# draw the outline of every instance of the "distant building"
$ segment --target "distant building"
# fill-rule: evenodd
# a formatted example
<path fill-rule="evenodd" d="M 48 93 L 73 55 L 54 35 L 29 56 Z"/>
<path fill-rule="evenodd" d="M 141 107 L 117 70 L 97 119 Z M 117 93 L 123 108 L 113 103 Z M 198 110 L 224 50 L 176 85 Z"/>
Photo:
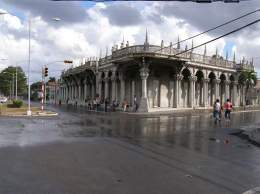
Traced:
<path fill-rule="evenodd" d="M 254 105 L 255 104 L 260 104 L 260 81 L 258 78 L 256 85 L 253 90 L 253 95 L 252 96 Z"/>
<path fill-rule="evenodd" d="M 61 99 L 59 92 L 60 90 L 60 83 L 57 81 L 53 81 L 51 82 L 47 82 L 47 86 L 46 88 L 48 92 L 49 96 L 49 98 L 48 102 L 52 104 L 59 104 L 59 102 Z"/>

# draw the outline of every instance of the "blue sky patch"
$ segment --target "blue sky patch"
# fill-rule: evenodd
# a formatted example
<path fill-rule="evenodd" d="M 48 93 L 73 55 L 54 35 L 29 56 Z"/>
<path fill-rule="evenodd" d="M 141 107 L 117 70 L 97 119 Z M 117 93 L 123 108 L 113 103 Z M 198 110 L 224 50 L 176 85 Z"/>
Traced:
<path fill-rule="evenodd" d="M 233 55 L 232 48 L 236 45 L 232 42 L 227 42 L 224 47 L 223 53 L 223 57 L 226 57 L 226 52 L 228 52 L 228 59 L 230 60 L 232 57 Z"/>

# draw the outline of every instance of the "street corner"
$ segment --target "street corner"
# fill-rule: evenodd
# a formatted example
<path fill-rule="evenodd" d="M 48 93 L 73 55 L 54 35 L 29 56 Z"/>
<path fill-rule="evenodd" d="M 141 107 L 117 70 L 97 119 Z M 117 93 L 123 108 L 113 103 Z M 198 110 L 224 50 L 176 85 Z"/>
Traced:
<path fill-rule="evenodd" d="M 243 194 L 259 194 L 260 192 L 260 187 L 256 187 L 254 188 L 242 193 Z"/>

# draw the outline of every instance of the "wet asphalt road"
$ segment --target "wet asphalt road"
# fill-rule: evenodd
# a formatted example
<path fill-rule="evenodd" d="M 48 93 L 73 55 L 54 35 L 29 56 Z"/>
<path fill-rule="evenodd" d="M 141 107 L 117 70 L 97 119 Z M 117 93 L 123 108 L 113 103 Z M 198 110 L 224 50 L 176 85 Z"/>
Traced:
<path fill-rule="evenodd" d="M 183 194 L 220 194 L 231 193 L 238 194 L 260 185 L 260 148 L 255 146 L 244 140 L 230 134 L 240 128 L 257 128 L 260 124 L 260 112 L 238 113 L 233 113 L 231 123 L 222 122 L 222 126 L 215 126 L 210 115 L 178 117 L 170 116 L 163 116 L 142 118 L 131 115 L 114 113 L 103 113 L 87 112 L 81 109 L 53 108 L 59 112 L 59 116 L 51 118 L 14 118 L 0 117 L 0 194 L 87 194 L 134 194 L 166 194 L 170 193 Z"/>

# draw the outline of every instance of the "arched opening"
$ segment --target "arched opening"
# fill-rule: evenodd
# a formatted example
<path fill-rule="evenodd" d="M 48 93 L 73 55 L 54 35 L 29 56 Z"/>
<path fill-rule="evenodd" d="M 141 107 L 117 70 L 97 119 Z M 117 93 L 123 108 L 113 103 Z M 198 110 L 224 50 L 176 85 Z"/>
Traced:
<path fill-rule="evenodd" d="M 116 102 L 120 104 L 122 103 L 121 100 L 121 83 L 119 77 L 119 72 L 116 72 Z"/>
<path fill-rule="evenodd" d="M 188 107 L 189 105 L 189 100 L 190 102 L 189 95 L 189 91 L 190 93 L 189 88 L 190 88 L 189 86 L 190 82 L 189 84 L 189 78 L 191 75 L 190 69 L 186 68 L 180 73 L 182 73 L 183 79 L 181 83 L 180 96 L 180 100 L 179 98 L 180 104 L 183 107 Z"/>
<path fill-rule="evenodd" d="M 215 85 L 214 81 L 216 78 L 216 74 L 215 76 L 214 72 L 211 72 L 211 74 L 210 72 L 208 76 L 209 80 L 208 93 L 208 97 L 209 101 L 208 101 L 210 106 L 213 106 L 215 99 L 215 92 L 214 94 Z"/>
<path fill-rule="evenodd" d="M 102 72 L 101 77 L 102 81 L 101 82 L 101 90 L 100 99 L 103 103 L 105 96 L 105 80 L 104 82 L 105 77 L 105 74 L 106 73 Z"/>
<path fill-rule="evenodd" d="M 225 74 L 221 74 L 220 77 L 220 92 L 219 90 L 220 98 L 220 103 L 222 104 L 224 103 L 226 99 L 225 99 L 227 95 L 226 92 L 227 92 L 226 89 L 226 85 L 225 80 L 226 82 L 226 78 Z"/>
<path fill-rule="evenodd" d="M 236 105 L 235 100 L 237 96 L 237 94 L 234 94 L 234 91 L 237 91 L 237 88 L 234 88 L 238 86 L 236 85 L 234 85 L 235 78 L 234 75 L 231 75 L 229 78 L 229 79 L 231 82 L 229 90 L 229 96 L 231 101 L 235 106 L 235 103 Z"/>
<path fill-rule="evenodd" d="M 112 103 L 111 102 L 112 98 L 112 83 L 111 79 L 112 73 L 113 72 L 109 71 L 108 76 L 109 80 L 108 78 L 108 96 L 107 94 L 108 102 Z"/>

